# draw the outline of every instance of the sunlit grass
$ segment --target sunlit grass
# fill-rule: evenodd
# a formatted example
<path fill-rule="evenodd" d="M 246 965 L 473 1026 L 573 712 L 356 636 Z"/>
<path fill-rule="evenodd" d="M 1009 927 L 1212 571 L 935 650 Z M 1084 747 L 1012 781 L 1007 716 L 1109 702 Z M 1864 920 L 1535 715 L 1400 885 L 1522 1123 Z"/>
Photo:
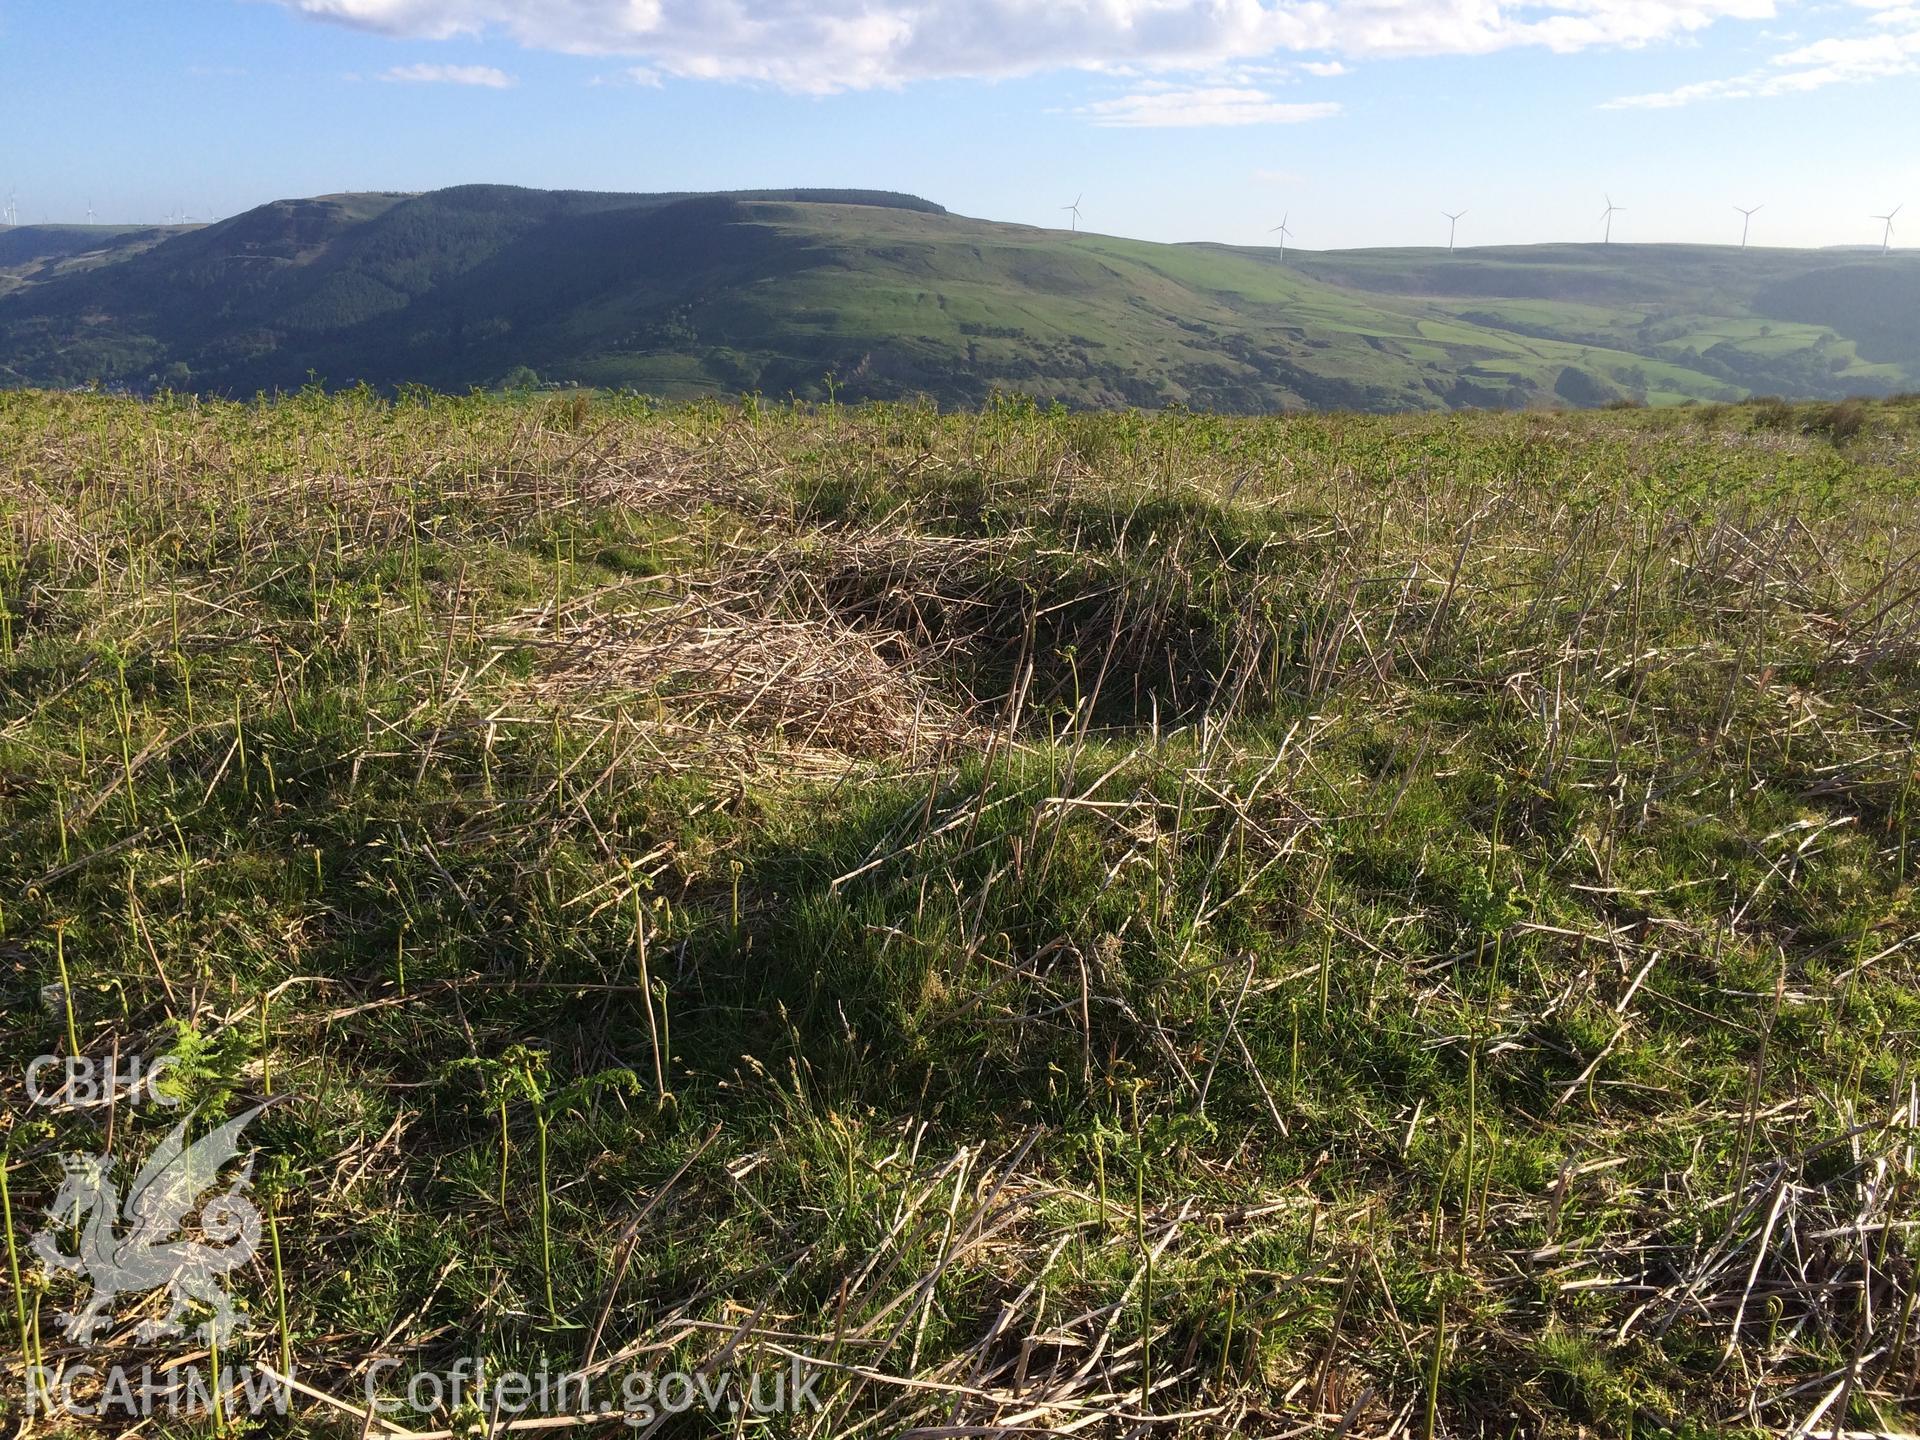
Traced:
<path fill-rule="evenodd" d="M 669 1368 L 740 1351 L 830 1364 L 827 1415 L 777 1422 L 793 1434 L 898 1433 L 918 1425 L 1190 1432 L 1547 1433 L 1788 1429 L 1800 1420 L 1912 1429 L 1915 968 L 1917 412 L 1891 403 L 1836 439 L 1819 410 L 1237 422 L 1196 415 L 1078 417 L 1007 403 L 980 413 L 309 395 L 257 406 L 0 394 L 0 960 L 11 1100 L 36 1053 L 174 1054 L 187 1095 L 212 1114 L 283 1095 L 252 1132 L 272 1162 L 273 1259 L 239 1281 L 256 1323 L 236 1345 L 349 1399 L 374 1353 Z M 102 1116 L 36 1117 L 17 1104 L 7 1141 L 10 1258 Z M 51 1338 L 76 1282 L 26 1275 L 10 1364 Z M 172 1117 L 120 1111 L 119 1144 L 147 1144 Z M 111 1345 L 130 1355 L 141 1302 L 128 1297 Z"/>

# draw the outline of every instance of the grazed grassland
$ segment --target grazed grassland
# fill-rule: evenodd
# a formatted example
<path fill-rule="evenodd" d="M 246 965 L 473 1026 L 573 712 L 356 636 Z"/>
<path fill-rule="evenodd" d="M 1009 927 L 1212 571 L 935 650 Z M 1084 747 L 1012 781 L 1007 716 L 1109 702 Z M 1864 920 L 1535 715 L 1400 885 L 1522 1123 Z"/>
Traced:
<path fill-rule="evenodd" d="M 601 1370 L 819 1362 L 826 1410 L 761 1426 L 772 1434 L 1697 1434 L 1920 1425 L 1914 1267 L 1920 692 L 1920 408 L 1245 421 L 990 411 L 654 409 L 628 402 L 305 396 L 253 406 L 8 393 L 0 408 L 0 978 L 8 1186 L 23 1287 L 5 1309 L 9 1393 L 25 1360 L 84 1361 L 53 1323 L 79 1292 L 24 1251 L 73 1149 L 148 1146 L 174 1118 L 153 1107 L 53 1115 L 24 1105 L 23 1063 L 37 1053 L 166 1054 L 206 1119 L 281 1095 L 250 1132 L 281 1245 L 234 1278 L 254 1320 L 242 1348 L 350 1401 L 382 1355 L 386 1389 L 460 1354 Z M 138 1359 L 142 1302 L 130 1296 L 94 1355 Z M 313 1399 L 295 1427 L 359 1434 L 360 1422 Z M 674 1420 L 675 1433 L 737 1433 L 727 1416 Z"/>

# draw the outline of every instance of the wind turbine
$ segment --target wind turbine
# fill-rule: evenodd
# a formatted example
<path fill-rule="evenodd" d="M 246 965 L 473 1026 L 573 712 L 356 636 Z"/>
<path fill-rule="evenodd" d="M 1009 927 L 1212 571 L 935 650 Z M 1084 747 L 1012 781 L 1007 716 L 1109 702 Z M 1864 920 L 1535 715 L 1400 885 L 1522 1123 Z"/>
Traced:
<path fill-rule="evenodd" d="M 1081 215 L 1081 202 L 1084 198 L 1083 192 L 1072 204 L 1061 207 L 1064 211 L 1070 213 L 1070 229 L 1071 233 L 1077 233 L 1077 225 Z"/>
<path fill-rule="evenodd" d="M 1736 206 L 1732 207 L 1744 217 L 1741 246 L 1742 250 L 1747 247 L 1749 230 L 1752 216 L 1764 208 L 1764 205 L 1750 208 Z"/>
<path fill-rule="evenodd" d="M 1456 213 L 1450 212 L 1441 212 L 1450 222 L 1448 252 L 1453 253 L 1455 246 L 1455 237 L 1457 230 L 1457 221 L 1469 212 L 1464 210 Z"/>
<path fill-rule="evenodd" d="M 1293 233 L 1289 230 L 1290 211 L 1283 215 L 1281 224 L 1269 231 L 1270 235 L 1276 233 L 1280 235 L 1279 256 L 1280 260 L 1284 262 L 1286 243 Z"/>
<path fill-rule="evenodd" d="M 1608 195 L 1606 199 L 1606 208 L 1602 216 L 1605 227 L 1603 238 L 1603 244 L 1610 244 L 1611 218 L 1614 213 L 1623 212 L 1624 208 L 1616 206 Z"/>
<path fill-rule="evenodd" d="M 1890 246 L 1893 220 L 1905 206 L 1900 204 L 1887 214 L 1870 217 L 1884 222 L 1885 228 L 1883 239 L 1883 255 L 1890 253 Z"/>
<path fill-rule="evenodd" d="M 93 226 L 95 219 L 95 211 L 89 199 L 86 212 L 88 225 Z"/>

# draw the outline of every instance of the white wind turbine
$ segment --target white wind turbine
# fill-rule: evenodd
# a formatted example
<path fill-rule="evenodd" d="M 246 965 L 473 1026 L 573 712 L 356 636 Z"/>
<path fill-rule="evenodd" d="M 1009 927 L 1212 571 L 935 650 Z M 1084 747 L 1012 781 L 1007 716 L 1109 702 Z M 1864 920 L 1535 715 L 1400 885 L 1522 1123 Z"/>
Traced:
<path fill-rule="evenodd" d="M 1870 217 L 1884 222 L 1885 228 L 1883 238 L 1883 255 L 1890 253 L 1892 226 L 1893 219 L 1900 213 L 1905 205 L 1898 205 L 1885 215 L 1878 215 Z"/>
<path fill-rule="evenodd" d="M 1752 216 L 1764 208 L 1764 205 L 1750 208 L 1736 206 L 1732 207 L 1744 216 L 1741 245 L 1742 249 L 1747 248 L 1748 238 Z"/>
<path fill-rule="evenodd" d="M 1069 205 L 1060 208 L 1070 214 L 1070 232 L 1077 233 L 1077 224 L 1081 218 L 1081 202 L 1084 198 L 1083 192 L 1076 200 Z"/>
<path fill-rule="evenodd" d="M 1606 208 L 1602 216 L 1605 227 L 1603 235 L 1603 244 L 1610 244 L 1611 220 L 1613 214 L 1617 212 L 1623 212 L 1624 208 L 1616 206 L 1608 194 L 1606 198 Z"/>
<path fill-rule="evenodd" d="M 1283 215 L 1282 223 L 1274 228 L 1268 233 L 1280 235 L 1279 258 L 1284 263 L 1286 244 L 1292 233 L 1289 227 L 1290 211 Z"/>
<path fill-rule="evenodd" d="M 1445 218 L 1449 218 L 1450 224 L 1448 250 L 1449 254 L 1454 251 L 1458 220 L 1468 213 L 1464 208 L 1461 212 L 1441 212 Z"/>

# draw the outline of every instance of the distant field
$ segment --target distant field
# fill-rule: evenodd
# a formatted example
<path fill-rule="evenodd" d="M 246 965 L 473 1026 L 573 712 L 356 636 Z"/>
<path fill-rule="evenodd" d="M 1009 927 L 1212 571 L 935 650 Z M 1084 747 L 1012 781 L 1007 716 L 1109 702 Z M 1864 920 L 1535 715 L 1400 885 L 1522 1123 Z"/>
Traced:
<path fill-rule="evenodd" d="M 184 233 L 184 228 L 87 225 L 0 227 L 0 298 L 15 290 L 72 275 L 144 253 L 173 234 Z"/>
<path fill-rule="evenodd" d="M 1896 1433 L 1920 1427 L 1914 1216 L 1920 1033 L 1920 402 L 1519 415 L 1086 415 L 1010 400 L 958 415 L 925 407 L 307 393 L 268 404 L 0 392 L 0 1043 L 9 1299 L 0 1306 L 0 1402 L 18 1409 L 24 1365 L 170 1364 L 199 1352 L 139 1337 L 159 1302 L 128 1293 L 90 1343 L 62 1337 L 81 1279 L 43 1269 L 30 1235 L 72 1250 L 62 1153 L 145 1154 L 177 1118 L 152 1104 L 59 1113 L 29 1107 L 21 1076 L 34 1055 L 167 1056 L 203 1127 L 279 1096 L 248 1133 L 271 1244 L 228 1278 L 249 1319 L 223 1360 L 297 1368 L 296 1434 L 485 1433 L 498 1411 L 410 1409 L 405 1382 L 473 1355 L 498 1368 L 817 1373 L 823 1410 L 756 1422 L 688 1416 L 668 1434 L 1533 1436 Z M 1254 258 L 1048 240 L 1068 276 L 1123 270 L 1130 293 L 1215 280 L 1326 335 L 1375 301 Z M 1475 362 L 1488 386 L 1571 343 L 1523 337 Z M 1402 315 L 1408 344 L 1458 344 L 1427 302 Z M 988 302 L 949 274 L 925 327 Z M 240 1430 L 232 1395 L 220 1420 L 173 1418 L 153 1435 Z M 907 313 L 905 286 L 868 297 L 878 324 Z M 371 1381 L 390 1418 L 353 1413 Z"/>

